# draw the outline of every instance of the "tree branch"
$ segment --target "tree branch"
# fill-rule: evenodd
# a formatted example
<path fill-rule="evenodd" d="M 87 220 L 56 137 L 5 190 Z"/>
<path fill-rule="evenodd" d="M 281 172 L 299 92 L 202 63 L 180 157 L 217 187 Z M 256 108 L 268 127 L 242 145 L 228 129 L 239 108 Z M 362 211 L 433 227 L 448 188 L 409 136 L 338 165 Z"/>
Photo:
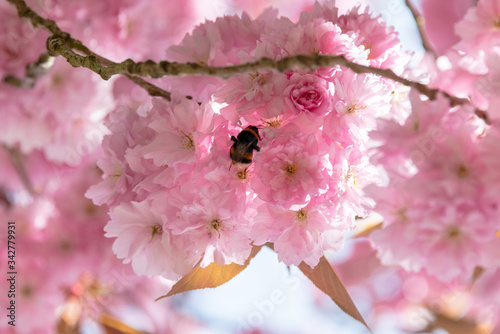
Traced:
<path fill-rule="evenodd" d="M 93 57 L 98 62 L 107 66 L 112 66 L 117 64 L 93 52 L 89 49 L 80 41 L 71 37 L 69 33 L 62 31 L 53 20 L 46 19 L 37 14 L 37 13 L 27 6 L 24 0 L 6 0 L 16 7 L 19 17 L 29 19 L 35 28 L 36 27 L 40 26 L 44 28 L 55 36 L 57 36 L 64 45 L 70 48 L 70 50 L 75 49 L 81 52 L 89 57 Z M 165 98 L 170 101 L 170 93 L 152 84 L 141 78 L 135 77 L 133 79 L 131 75 L 124 75 L 130 80 L 144 89 L 152 96 L 160 96 Z M 9 79 L 12 83 L 20 83 L 13 79 Z"/>
<path fill-rule="evenodd" d="M 62 31 L 53 20 L 43 18 L 30 8 L 26 4 L 24 0 L 6 0 L 15 6 L 17 10 L 19 17 L 29 19 L 35 28 L 36 27 L 41 26 L 51 33 L 55 35 L 61 36 L 65 41 L 71 48 L 76 49 L 86 54 L 92 54 L 92 52 L 78 40 L 72 38 L 69 33 Z"/>
<path fill-rule="evenodd" d="M 416 23 L 419 34 L 421 39 L 422 45 L 426 52 L 428 52 L 436 56 L 436 54 L 429 42 L 424 28 L 425 24 L 425 20 L 423 16 L 419 13 L 415 6 L 412 4 L 411 0 L 405 0 L 405 4 L 409 9 Z"/>
<path fill-rule="evenodd" d="M 54 34 L 47 39 L 47 49 L 50 55 L 62 55 L 73 67 L 85 67 L 100 75 L 106 81 L 114 75 L 122 74 L 146 90 L 153 96 L 162 96 L 169 100 L 171 94 L 139 77 L 154 78 L 160 78 L 166 76 L 197 75 L 207 75 L 228 78 L 237 74 L 265 68 L 274 69 L 281 72 L 291 69 L 312 70 L 323 67 L 344 66 L 359 74 L 364 73 L 372 73 L 416 89 L 433 101 L 439 92 L 450 100 L 451 107 L 470 103 L 468 99 L 459 98 L 437 89 L 433 89 L 423 84 L 406 79 L 395 74 L 392 70 L 371 67 L 354 63 L 348 60 L 344 56 L 314 55 L 299 55 L 283 58 L 277 61 L 267 58 L 263 58 L 254 62 L 222 67 L 205 66 L 195 63 L 180 63 L 164 61 L 157 63 L 150 60 L 135 63 L 131 58 L 119 63 L 113 62 L 92 52 L 79 41 L 71 38 L 69 34 L 61 31 L 54 21 L 41 18 L 40 16 L 26 6 L 24 0 L 6 0 L 16 5 L 18 9 L 19 16 L 29 18 L 35 26 L 41 25 Z M 489 124 L 488 116 L 483 110 L 476 110 L 476 115 Z M 81 51 L 85 56 L 76 53 L 73 49 Z M 411 4 L 406 2 L 411 8 Z"/>
<path fill-rule="evenodd" d="M 348 60 L 343 56 L 313 55 L 299 55 L 287 57 L 277 61 L 267 58 L 262 58 L 254 62 L 222 67 L 205 66 L 194 63 L 180 63 L 164 61 L 157 63 L 150 60 L 136 63 L 132 59 L 106 66 L 99 63 L 94 56 L 81 56 L 66 46 L 59 36 L 51 36 L 47 41 L 47 48 L 51 53 L 61 55 L 74 67 L 85 67 L 93 71 L 106 80 L 117 74 L 125 74 L 151 78 L 160 78 L 166 76 L 199 75 L 207 75 L 216 76 L 226 79 L 237 74 L 265 68 L 274 69 L 283 72 L 292 68 L 306 70 L 312 70 L 323 67 L 344 66 L 359 74 L 368 73 L 377 75 L 416 89 L 422 94 L 432 100 L 436 99 L 437 94 L 440 93 L 450 100 L 451 106 L 463 105 L 469 103 L 469 99 L 459 98 L 437 89 L 432 89 L 425 85 L 399 76 L 389 69 L 376 68 L 355 63 Z M 486 122 L 488 121 L 485 111 L 477 110 L 476 114 Z"/>
<path fill-rule="evenodd" d="M 157 63 L 150 60 L 137 63 L 130 59 L 109 66 L 101 65 L 93 55 L 87 56 L 82 56 L 76 53 L 65 45 L 59 36 L 51 36 L 47 41 L 47 48 L 51 54 L 63 55 L 73 67 L 85 67 L 100 75 L 103 79 L 107 80 L 115 74 L 127 74 L 150 78 L 160 78 L 166 76 L 201 75 L 217 76 L 226 79 L 238 74 L 265 68 L 272 69 L 282 72 L 292 69 L 312 70 L 323 67 L 344 66 L 359 74 L 370 73 L 384 77 L 416 89 L 421 93 L 434 100 L 439 92 L 443 94 L 451 101 L 452 106 L 468 103 L 467 99 L 458 98 L 436 89 L 432 89 L 423 84 L 400 77 L 391 70 L 371 67 L 351 62 L 341 55 L 337 56 L 321 55 L 298 55 L 287 57 L 277 61 L 267 58 L 262 58 L 254 62 L 222 67 L 205 66 L 194 63 L 180 63 L 164 61 Z"/>

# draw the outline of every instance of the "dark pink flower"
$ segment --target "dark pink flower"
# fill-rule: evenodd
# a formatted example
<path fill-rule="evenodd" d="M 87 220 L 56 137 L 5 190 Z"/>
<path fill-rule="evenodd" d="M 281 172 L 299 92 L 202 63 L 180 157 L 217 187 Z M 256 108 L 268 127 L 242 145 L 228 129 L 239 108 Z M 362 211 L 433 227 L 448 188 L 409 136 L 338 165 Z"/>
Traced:
<path fill-rule="evenodd" d="M 312 74 L 307 74 L 293 73 L 290 78 L 288 87 L 286 87 L 284 91 L 285 101 L 292 113 L 296 115 L 301 113 L 305 113 L 312 118 L 324 115 L 331 111 L 332 105 L 332 95 L 334 91 L 334 86 L 319 76 Z"/>

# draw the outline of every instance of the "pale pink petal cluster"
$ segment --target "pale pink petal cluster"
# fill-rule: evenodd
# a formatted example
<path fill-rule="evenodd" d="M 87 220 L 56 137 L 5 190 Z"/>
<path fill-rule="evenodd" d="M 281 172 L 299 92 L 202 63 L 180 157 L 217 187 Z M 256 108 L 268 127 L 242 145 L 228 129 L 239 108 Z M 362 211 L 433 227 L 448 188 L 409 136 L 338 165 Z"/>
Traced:
<path fill-rule="evenodd" d="M 172 253 L 169 231 L 163 228 L 166 222 L 166 217 L 157 215 L 148 201 L 144 201 L 140 203 L 134 202 L 120 204 L 109 213 L 111 219 L 105 227 L 106 237 L 116 237 L 113 246 L 113 250 L 119 259 L 124 259 L 125 263 L 131 262 L 133 270 L 139 275 L 156 276 L 164 273 L 175 278 L 175 274 Z"/>
<path fill-rule="evenodd" d="M 19 88 L 0 81 L 0 219 L 18 223 L 19 277 L 18 285 L 19 319 L 30 319 L 17 327 L 15 333 L 49 333 L 69 301 L 77 299 L 85 311 L 125 310 L 133 297 L 148 316 L 145 332 L 169 332 L 162 313 L 145 302 L 161 295 L 196 266 L 244 264 L 255 246 L 272 246 L 283 264 L 316 266 L 327 252 L 341 250 L 346 236 L 373 210 L 383 216 L 383 223 L 364 240 L 357 238 L 339 271 L 348 284 L 358 285 L 355 292 L 368 296 L 376 314 L 405 312 L 438 301 L 458 308 L 460 316 L 489 324 L 498 324 L 500 259 L 500 94 L 500 0 L 422 1 L 427 30 L 440 25 L 445 31 L 428 31 L 438 57 L 429 51 L 415 68 L 408 67 L 409 55 L 403 52 L 395 29 L 359 6 L 341 11 L 332 0 L 308 6 L 288 6 L 298 20 L 279 17 L 277 9 L 269 8 L 254 19 L 246 13 L 207 20 L 181 36 L 203 13 L 203 5 L 192 1 L 26 0 L 42 16 L 51 19 L 97 53 L 115 61 L 155 59 L 214 66 L 232 66 L 267 58 L 274 60 L 297 56 L 334 55 L 362 65 L 391 70 L 420 84 L 415 90 L 373 74 L 359 74 L 342 66 L 310 69 L 298 66 L 278 71 L 262 67 L 227 78 L 187 75 L 154 81 L 172 94 L 171 99 L 153 98 L 123 76 L 104 81 L 86 69 L 73 69 L 61 56 L 46 64 L 47 73 Z M 46 33 L 19 19 L 10 3 L 0 3 L 0 76 L 25 76 L 25 67 L 45 51 Z M 252 162 L 244 166 L 230 153 L 232 147 Z M 238 1 L 254 8 L 263 7 L 263 2 Z M 347 271 L 347 264 L 361 268 L 362 275 Z M 459 309 L 461 299 L 469 306 Z M 8 328 L 3 320 L 0 332 Z"/>
<path fill-rule="evenodd" d="M 470 107 L 451 107 L 446 99 L 440 97 L 435 101 L 421 101 L 414 91 L 411 96 L 413 110 L 404 124 L 386 120 L 372 136 L 383 144 L 377 148 L 372 160 L 383 165 L 388 177 L 384 186 L 372 187 L 367 191 L 377 202 L 375 210 L 386 217 L 385 228 L 373 233 L 372 240 L 384 265 L 398 264 L 409 270 L 418 271 L 423 270 L 443 281 L 449 281 L 456 278 L 465 281 L 472 275 L 476 266 L 495 269 L 498 265 L 495 255 L 500 245 L 496 234 L 500 227 L 497 218 L 499 204 L 497 194 L 490 194 L 486 189 L 494 189 L 498 171 L 489 157 L 498 146 L 493 124 L 490 132 L 477 118 Z"/>
<path fill-rule="evenodd" d="M 0 46 L 0 77 L 2 78 L 6 75 L 14 75 L 19 77 L 23 77 L 25 73 L 25 67 L 30 63 L 36 61 L 38 57 L 45 49 L 45 41 L 48 35 L 45 31 L 33 27 L 29 22 L 25 21 L 19 20 L 16 10 L 13 6 L 6 2 L 0 3 Z"/>
<path fill-rule="evenodd" d="M 114 230 L 108 236 L 117 238 L 115 244 L 120 257 L 133 262 L 148 253 L 145 239 L 160 243 L 159 233 L 151 240 L 151 219 L 144 219 L 141 241 L 133 239 L 139 232 L 126 232 L 130 219 L 117 219 L 117 212 L 125 210 L 130 217 L 144 217 L 142 206 L 149 208 L 169 241 L 154 249 L 166 256 L 165 263 L 147 261 L 148 267 L 133 266 L 138 274 L 180 276 L 195 265 L 244 263 L 253 246 L 273 242 L 280 260 L 288 265 L 303 262 L 315 266 L 326 251 L 341 249 L 344 238 L 343 233 L 355 226 L 356 217 L 366 216 L 371 203 L 364 193 L 364 187 L 377 181 L 377 173 L 369 161 L 368 132 L 377 128 L 376 117 L 387 117 L 392 107 L 390 93 L 397 87 L 373 75 L 358 75 L 343 67 L 306 71 L 290 70 L 282 74 L 268 70 L 239 74 L 226 81 L 191 76 L 169 80 L 169 84 L 177 94 L 189 95 L 194 91 L 201 93 L 200 100 L 180 98 L 175 93 L 171 102 L 158 99 L 137 104 L 131 105 L 125 98 L 108 118 L 107 125 L 111 133 L 103 139 L 106 156 L 98 163 L 104 173 L 102 182 L 90 188 L 87 195 L 97 203 L 110 205 L 112 220 L 105 228 Z M 312 53 L 341 55 L 360 63 L 397 69 L 407 58 L 399 56 L 399 45 L 396 34 L 378 18 L 372 18 L 367 12 L 360 14 L 357 9 L 339 18 L 333 1 L 323 5 L 316 3 L 311 13 L 304 12 L 297 23 L 277 16 L 277 11 L 269 9 L 253 21 L 247 14 L 228 16 L 200 24 L 177 45 L 167 50 L 169 60 L 219 66 L 236 64 L 256 60 L 264 56 L 274 59 Z M 259 132 L 258 149 L 252 149 L 252 162 L 247 169 L 231 162 L 230 149 L 239 133 L 250 125 L 256 126 Z"/>
<path fill-rule="evenodd" d="M 4 106 L 2 110 L 3 121 L 0 127 L 0 141 L 9 146 L 18 146 L 23 153 L 29 153 L 36 149 L 41 150 L 49 160 L 74 166 L 80 164 L 83 159 L 97 150 L 107 130 L 103 125 L 103 119 L 112 108 L 114 104 L 111 93 L 112 85 L 95 76 L 84 69 L 75 69 L 62 59 L 57 59 L 48 73 L 37 80 L 35 87 L 29 90 L 30 94 L 26 94 L 26 90 L 20 89 L 1 83 L 0 102 Z"/>
<path fill-rule="evenodd" d="M 444 53 L 447 49 L 455 44 L 459 41 L 459 38 L 455 31 L 454 27 L 457 22 L 462 19 L 467 10 L 474 5 L 474 1 L 470 0 L 454 0 L 445 2 L 429 0 L 424 0 L 422 3 L 422 14 L 425 19 L 425 32 L 427 37 L 430 41 L 435 51 L 439 54 Z"/>

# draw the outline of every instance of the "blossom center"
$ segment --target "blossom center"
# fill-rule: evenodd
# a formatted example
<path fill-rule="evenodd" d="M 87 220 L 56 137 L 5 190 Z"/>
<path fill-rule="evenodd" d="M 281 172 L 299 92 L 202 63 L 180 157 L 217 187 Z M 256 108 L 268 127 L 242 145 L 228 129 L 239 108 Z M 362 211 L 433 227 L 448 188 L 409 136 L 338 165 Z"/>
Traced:
<path fill-rule="evenodd" d="M 154 238 L 157 235 L 161 235 L 163 231 L 162 226 L 159 224 L 155 224 L 157 225 L 151 225 L 147 227 L 151 229 L 151 238 L 149 242 L 151 242 Z"/>
<path fill-rule="evenodd" d="M 262 122 L 268 125 L 268 127 L 276 128 L 280 128 L 282 124 L 282 120 L 280 116 L 278 116 L 276 117 L 271 119 L 267 121 L 263 119 L 261 119 Z"/>
<path fill-rule="evenodd" d="M 222 221 L 218 218 L 214 218 L 209 221 L 208 230 L 209 235 L 213 235 L 212 234 L 214 230 L 217 234 L 219 239 L 220 239 L 220 232 L 222 229 Z"/>
<path fill-rule="evenodd" d="M 261 74 L 257 71 L 249 73 L 249 74 L 252 79 L 252 81 L 256 81 L 258 85 L 263 86 L 266 81 L 265 76 Z"/>
<path fill-rule="evenodd" d="M 59 248 L 60 249 L 62 253 L 68 253 L 73 249 L 73 245 L 70 240 L 66 239 L 61 239 L 58 244 Z"/>
<path fill-rule="evenodd" d="M 298 166 L 295 162 L 291 162 L 293 163 L 287 163 L 283 168 L 286 174 L 286 178 L 288 181 L 292 181 L 294 179 Z"/>
<path fill-rule="evenodd" d="M 346 111 L 348 115 L 349 114 L 352 114 L 359 113 L 365 110 L 368 107 L 365 105 L 361 105 L 358 100 L 354 100 L 348 107 Z"/>
<path fill-rule="evenodd" d="M 316 94 L 318 93 L 314 92 L 308 91 L 310 92 L 305 93 L 302 95 L 300 100 L 304 103 L 307 103 L 309 101 L 314 100 L 312 101 L 317 100 L 318 95 Z"/>
<path fill-rule="evenodd" d="M 308 222 L 308 215 L 306 210 L 302 208 L 295 213 L 295 217 L 297 225 L 302 226 L 306 225 Z"/>
<path fill-rule="evenodd" d="M 241 180 L 247 180 L 248 178 L 248 176 L 247 169 L 239 169 L 237 173 L 236 174 L 237 178 Z"/>
<path fill-rule="evenodd" d="M 24 285 L 21 289 L 21 295 L 27 298 L 31 297 L 33 295 L 34 291 L 33 287 L 30 285 Z"/>
<path fill-rule="evenodd" d="M 192 133 L 186 134 L 182 130 L 180 131 L 183 136 L 181 139 L 180 144 L 180 148 L 187 150 L 193 149 L 195 147 Z"/>
<path fill-rule="evenodd" d="M 114 177 L 118 178 L 122 176 L 122 170 L 121 166 L 117 165 L 116 164 L 113 174 L 110 175 L 110 177 Z"/>
<path fill-rule="evenodd" d="M 449 239 L 455 239 L 455 240 L 459 238 L 460 237 L 462 233 L 461 232 L 457 226 L 451 226 L 447 229 L 446 234 Z"/>
<path fill-rule="evenodd" d="M 64 76 L 60 74 L 56 74 L 52 76 L 52 78 L 51 83 L 53 88 L 57 88 L 63 85 L 64 81 Z"/>
<path fill-rule="evenodd" d="M 420 124 L 418 121 L 414 123 L 412 129 L 414 130 L 412 131 L 418 132 L 420 129 Z"/>
<path fill-rule="evenodd" d="M 408 220 L 408 218 L 406 214 L 407 212 L 407 208 L 405 207 L 403 207 L 401 208 L 395 212 L 395 216 L 402 220 L 402 221 L 407 222 Z"/>
<path fill-rule="evenodd" d="M 352 188 L 353 187 L 358 187 L 356 183 L 357 179 L 357 175 L 356 175 L 358 171 L 350 167 L 348 171 L 345 176 L 345 180 L 348 186 Z"/>
<path fill-rule="evenodd" d="M 457 176 L 462 179 L 467 177 L 469 173 L 469 170 L 462 164 L 463 165 L 459 165 L 456 170 Z"/>
<path fill-rule="evenodd" d="M 88 200 L 84 206 L 84 210 L 87 215 L 89 216 L 93 216 L 97 214 L 99 209 L 100 208 L 96 205 L 90 200 Z"/>

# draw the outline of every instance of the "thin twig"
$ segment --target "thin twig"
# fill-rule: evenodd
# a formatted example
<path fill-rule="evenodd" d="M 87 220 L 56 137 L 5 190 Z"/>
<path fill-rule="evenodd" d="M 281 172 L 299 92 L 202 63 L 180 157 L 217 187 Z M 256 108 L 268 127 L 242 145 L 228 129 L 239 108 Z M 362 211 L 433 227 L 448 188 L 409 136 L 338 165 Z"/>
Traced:
<path fill-rule="evenodd" d="M 6 208 L 8 208 L 12 207 L 12 204 L 10 199 L 9 198 L 8 192 L 5 188 L 0 186 L 0 205 L 2 205 Z"/>
<path fill-rule="evenodd" d="M 4 82 L 15 87 L 20 88 L 28 89 L 34 87 L 36 80 L 48 73 L 52 67 L 54 63 L 55 58 L 49 55 L 45 52 L 40 55 L 37 61 L 29 64 L 26 67 L 25 73 L 26 73 L 24 78 L 19 78 L 12 75 L 8 75 L 3 78 Z"/>
<path fill-rule="evenodd" d="M 139 77 L 127 74 L 123 75 L 134 83 L 138 85 L 146 90 L 150 96 L 162 97 L 169 101 L 171 101 L 171 93 L 162 89 L 155 85 L 150 83 L 147 81 Z M 186 98 L 190 98 L 189 96 Z"/>
<path fill-rule="evenodd" d="M 425 21 L 424 17 L 423 17 L 412 3 L 411 0 L 405 0 L 405 3 L 411 12 L 412 16 L 413 16 L 416 23 L 419 34 L 421 39 L 422 45 L 426 52 L 430 53 L 436 56 L 436 54 L 429 41 L 425 32 Z"/>
<path fill-rule="evenodd" d="M 6 145 L 3 145 L 10 158 L 11 162 L 22 182 L 25 188 L 32 196 L 36 195 L 33 185 L 26 170 L 24 162 L 24 157 L 22 153 L 18 149 L 14 148 L 7 147 Z"/>

